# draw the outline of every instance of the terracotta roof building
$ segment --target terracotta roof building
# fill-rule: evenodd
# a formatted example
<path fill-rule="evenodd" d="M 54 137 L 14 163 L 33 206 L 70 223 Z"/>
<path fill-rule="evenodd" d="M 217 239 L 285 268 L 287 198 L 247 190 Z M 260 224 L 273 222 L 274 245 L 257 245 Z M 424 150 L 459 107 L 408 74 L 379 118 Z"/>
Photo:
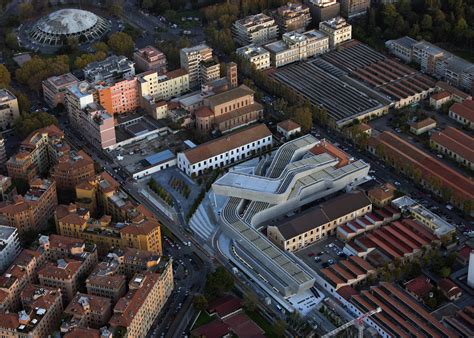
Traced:
<path fill-rule="evenodd" d="M 206 171 L 219 168 L 245 159 L 251 156 L 255 153 L 265 150 L 272 146 L 272 134 L 268 128 L 263 124 L 258 124 L 221 137 L 182 152 L 178 153 L 178 167 L 189 176 L 201 175 Z"/>
<path fill-rule="evenodd" d="M 263 106 L 254 100 L 255 91 L 244 85 L 239 86 L 204 98 L 203 107 L 195 113 L 197 130 L 202 133 L 207 133 L 212 130 L 217 130 L 224 133 L 255 122 L 259 120 L 263 117 Z"/>
<path fill-rule="evenodd" d="M 156 273 L 148 271 L 142 274 L 138 274 L 130 281 L 128 293 L 118 301 L 113 310 L 113 315 L 109 322 L 112 329 L 124 328 L 126 331 L 126 336 L 133 337 L 144 337 L 147 333 L 173 290 L 173 277 L 171 261 L 168 261 L 160 272 Z"/>
<path fill-rule="evenodd" d="M 449 110 L 449 117 L 455 120 L 469 129 L 474 129 L 474 101 L 472 99 L 464 101 L 463 103 L 456 103 L 451 106 Z"/>
<path fill-rule="evenodd" d="M 95 174 L 94 162 L 91 157 L 81 150 L 77 152 L 72 151 L 66 156 L 62 156 L 52 170 L 52 176 L 56 182 L 57 189 L 61 191 L 74 191 L 76 185 L 83 181 L 93 178 Z"/>
<path fill-rule="evenodd" d="M 410 130 L 413 134 L 418 135 L 420 135 L 436 127 L 437 123 L 434 119 L 428 117 L 420 121 L 414 123 L 410 126 Z"/>
<path fill-rule="evenodd" d="M 448 166 L 429 154 L 421 150 L 393 133 L 385 131 L 377 136 L 369 139 L 368 147 L 371 152 L 381 157 L 387 162 L 411 176 L 415 178 L 424 186 L 436 194 L 442 196 L 441 192 L 445 189 L 449 189 L 451 193 L 450 202 L 463 210 L 465 202 L 471 203 L 474 198 L 474 181 Z M 471 212 L 474 211 L 471 207 Z"/>
<path fill-rule="evenodd" d="M 75 327 L 89 327 L 98 329 L 106 325 L 112 314 L 112 304 L 109 298 L 102 297 L 80 293 L 77 293 L 65 309 L 64 312 L 65 317 L 61 326 L 61 332 L 66 333 L 70 331 Z"/>
<path fill-rule="evenodd" d="M 126 294 L 126 276 L 120 272 L 121 265 L 118 258 L 113 255 L 111 257 L 107 257 L 104 261 L 98 264 L 94 270 L 89 276 L 86 281 L 87 294 L 110 298 L 114 304 L 122 297 Z"/>
<path fill-rule="evenodd" d="M 460 164 L 470 169 L 474 169 L 474 138 L 456 128 L 448 127 L 440 132 L 432 133 L 430 140 L 430 145 L 438 152 L 453 159 Z"/>
<path fill-rule="evenodd" d="M 474 312 L 474 306 L 470 305 L 472 306 L 467 306 L 463 309 L 460 310 L 448 317 L 443 318 L 443 322 L 453 331 L 462 337 L 474 337 L 474 326 L 473 322 Z"/>
<path fill-rule="evenodd" d="M 379 207 L 383 207 L 391 202 L 392 199 L 394 198 L 396 189 L 393 185 L 389 183 L 386 183 L 381 186 L 375 187 L 369 190 L 367 194 L 369 198 L 375 206 Z"/>
<path fill-rule="evenodd" d="M 149 45 L 136 51 L 133 56 L 133 60 L 137 68 L 142 71 L 152 71 L 150 70 L 156 71 L 160 74 L 166 73 L 167 65 L 167 60 L 165 54 L 159 50 L 154 47 Z"/>
<path fill-rule="evenodd" d="M 57 204 L 56 182 L 52 180 L 36 178 L 30 181 L 30 188 L 24 196 L 18 195 L 14 196 L 12 201 L 2 203 L 0 207 L 0 218 L 9 226 L 17 228 L 19 233 L 21 234 L 28 230 L 33 230 L 37 231 L 43 228 L 54 214 L 54 210 Z"/>
<path fill-rule="evenodd" d="M 451 301 L 454 301 L 460 298 L 462 294 L 461 290 L 451 279 L 447 278 L 442 278 L 444 279 L 439 280 L 437 286 L 441 291 L 445 297 Z"/>
<path fill-rule="evenodd" d="M 70 259 L 60 259 L 55 263 L 49 262 L 38 271 L 38 277 L 41 285 L 46 286 L 60 288 L 64 301 L 67 302 L 71 301 L 79 287 L 79 280 L 86 275 L 85 268 L 81 261 Z"/>
<path fill-rule="evenodd" d="M 290 119 L 277 123 L 277 131 L 281 134 L 287 139 L 288 139 L 293 135 L 295 135 L 301 132 L 301 126 L 297 123 Z"/>
<path fill-rule="evenodd" d="M 350 298 L 349 305 L 350 309 L 358 315 L 365 313 L 380 307 L 382 311 L 370 317 L 365 319 L 365 323 L 376 329 L 379 334 L 383 336 L 395 336 L 402 337 L 417 336 L 421 335 L 435 337 L 455 337 L 454 332 L 444 326 L 427 311 L 406 293 L 393 284 L 382 282 L 378 286 L 374 286 L 367 290 L 362 291 Z"/>
<path fill-rule="evenodd" d="M 278 246 L 284 250 L 291 251 L 296 251 L 319 240 L 335 233 L 337 226 L 342 224 L 367 213 L 372 210 L 372 205 L 370 201 L 363 192 L 355 191 L 331 199 L 290 218 L 276 221 L 277 225 L 270 224 L 267 228 L 267 237 Z"/>
<path fill-rule="evenodd" d="M 423 300 L 433 288 L 433 286 L 430 281 L 430 279 L 422 275 L 419 276 L 405 283 L 405 288 L 408 293 L 409 293 L 419 301 L 423 301 Z"/>

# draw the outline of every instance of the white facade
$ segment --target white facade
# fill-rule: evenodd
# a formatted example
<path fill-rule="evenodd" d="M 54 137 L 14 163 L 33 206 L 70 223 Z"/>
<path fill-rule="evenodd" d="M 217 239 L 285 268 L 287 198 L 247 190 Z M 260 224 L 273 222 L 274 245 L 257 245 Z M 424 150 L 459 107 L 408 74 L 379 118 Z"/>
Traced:
<path fill-rule="evenodd" d="M 345 21 L 341 16 L 336 18 L 325 21 L 319 23 L 319 30 L 325 33 L 329 36 L 329 48 L 333 49 L 343 42 L 352 39 L 352 26 Z"/>
<path fill-rule="evenodd" d="M 270 51 L 270 55 L 271 65 L 274 67 L 280 67 L 291 63 L 305 60 L 316 55 L 322 54 L 329 51 L 329 37 L 324 33 L 316 30 L 312 30 L 304 33 L 292 32 L 283 34 L 282 40 L 265 45 L 265 48 Z"/>
<path fill-rule="evenodd" d="M 243 46 L 253 44 L 262 44 L 277 38 L 278 34 L 278 27 L 274 19 L 262 13 L 258 14 L 252 15 L 240 20 L 238 20 L 233 24 L 232 31 L 234 38 L 239 45 Z"/>
<path fill-rule="evenodd" d="M 157 100 L 169 100 L 170 98 L 178 96 L 188 91 L 189 91 L 189 74 L 183 70 L 173 71 L 160 76 L 157 72 L 147 73 L 138 76 L 137 78 L 139 85 L 139 91 L 140 97 L 152 97 Z"/>
<path fill-rule="evenodd" d="M 474 288 L 474 251 L 471 251 L 469 259 L 468 275 L 467 280 L 467 284 L 472 288 Z"/>
<path fill-rule="evenodd" d="M 68 88 L 65 97 L 65 106 L 68 113 L 68 117 L 70 122 L 73 126 L 78 127 L 81 125 L 81 118 L 82 110 L 86 108 L 90 104 L 94 103 L 94 94 L 90 91 L 88 82 L 82 82 Z"/>
<path fill-rule="evenodd" d="M 21 251 L 18 235 L 18 232 L 16 228 L 7 226 L 0 225 L 0 274 L 8 267 Z"/>
<path fill-rule="evenodd" d="M 237 49 L 236 51 L 237 55 L 239 55 L 244 58 L 252 64 L 257 70 L 261 70 L 266 69 L 270 67 L 270 52 L 264 48 L 257 46 L 253 45 L 249 45 Z"/>
<path fill-rule="evenodd" d="M 14 121 L 20 116 L 19 107 L 18 102 L 16 96 L 6 89 L 0 89 L 0 128 L 5 129 L 12 126 Z"/>
<path fill-rule="evenodd" d="M 204 44 L 200 44 L 189 48 L 184 48 L 180 50 L 180 62 L 181 68 L 183 68 L 188 72 L 189 76 L 189 86 L 192 88 L 198 85 L 202 82 L 200 78 L 201 74 L 201 63 L 211 61 L 213 60 L 213 49 Z"/>
<path fill-rule="evenodd" d="M 178 158 L 178 167 L 189 176 L 197 175 L 198 176 L 204 173 L 204 171 L 219 168 L 229 164 L 243 160 L 253 155 L 254 152 L 263 150 L 272 145 L 272 136 L 270 135 L 242 145 L 236 148 L 231 149 L 218 154 L 214 154 L 210 157 L 198 162 L 192 162 L 187 158 L 185 152 L 178 153 L 177 160 Z"/>

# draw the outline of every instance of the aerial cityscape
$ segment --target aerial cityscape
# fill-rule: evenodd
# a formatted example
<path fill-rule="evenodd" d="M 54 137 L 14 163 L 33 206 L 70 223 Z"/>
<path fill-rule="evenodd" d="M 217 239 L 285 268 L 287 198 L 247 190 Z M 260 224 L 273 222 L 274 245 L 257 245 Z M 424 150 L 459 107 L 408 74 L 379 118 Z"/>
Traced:
<path fill-rule="evenodd" d="M 0 0 L 0 338 L 127 338 L 391 337 L 474 338 L 474 0 L 60 0 Z"/>

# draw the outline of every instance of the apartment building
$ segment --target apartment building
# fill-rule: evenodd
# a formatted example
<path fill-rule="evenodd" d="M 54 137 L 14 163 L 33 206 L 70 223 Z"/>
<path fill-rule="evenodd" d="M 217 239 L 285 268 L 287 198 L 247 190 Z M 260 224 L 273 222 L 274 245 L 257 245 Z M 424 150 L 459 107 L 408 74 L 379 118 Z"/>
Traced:
<path fill-rule="evenodd" d="M 332 19 L 325 21 L 320 22 L 319 26 L 319 30 L 323 32 L 328 35 L 329 39 L 329 48 L 333 49 L 343 42 L 352 39 L 352 26 L 348 23 L 341 17 L 337 17 Z"/>
<path fill-rule="evenodd" d="M 304 33 L 292 32 L 283 34 L 282 39 L 264 46 L 270 53 L 271 66 L 277 68 L 291 63 L 305 60 L 316 55 L 319 55 L 329 51 L 329 37 L 324 33 L 317 30 L 312 30 Z"/>
<path fill-rule="evenodd" d="M 80 127 L 82 122 L 81 117 L 82 111 L 89 105 L 94 103 L 94 96 L 95 90 L 87 81 L 83 81 L 79 83 L 71 86 L 67 90 L 65 94 L 65 105 L 68 115 L 69 121 L 73 127 L 78 128 Z"/>
<path fill-rule="evenodd" d="M 137 78 L 134 76 L 128 76 L 114 82 L 110 82 L 98 84 L 95 87 L 97 91 L 98 101 L 102 107 L 106 109 L 108 113 L 114 115 L 134 111 L 139 107 L 140 101 L 139 103 L 138 83 Z"/>
<path fill-rule="evenodd" d="M 372 210 L 372 205 L 370 201 L 363 192 L 356 191 L 351 193 L 347 193 L 325 202 L 304 212 L 279 222 L 274 225 L 272 224 L 267 227 L 267 237 L 278 246 L 284 250 L 293 252 L 298 250 L 336 233 L 337 227 L 356 218 L 364 215 Z"/>
<path fill-rule="evenodd" d="M 131 77 L 135 76 L 135 68 L 134 64 L 135 63 L 123 56 L 112 55 L 104 60 L 100 61 L 94 62 L 89 63 L 83 70 L 85 80 L 91 83 L 96 84 L 102 82 L 113 82 L 122 79 L 126 77 Z"/>
<path fill-rule="evenodd" d="M 0 138 L 0 169 L 4 170 L 6 163 L 8 159 L 7 157 L 5 144 L 5 140 L 1 135 Z"/>
<path fill-rule="evenodd" d="M 21 249 L 18 236 L 18 232 L 16 228 L 2 225 L 0 225 L 0 273 L 3 273 L 6 269 L 20 253 Z"/>
<path fill-rule="evenodd" d="M 317 25 L 322 21 L 330 20 L 336 17 L 340 16 L 340 3 L 335 0 L 305 0 L 305 2 L 308 6 L 310 10 L 311 15 L 313 22 Z"/>
<path fill-rule="evenodd" d="M 244 85 L 204 98 L 202 107 L 195 111 L 196 129 L 202 133 L 207 133 L 215 129 L 224 132 L 228 132 L 232 130 L 255 122 L 263 117 L 263 106 L 254 101 L 254 91 Z"/>
<path fill-rule="evenodd" d="M 68 155 L 61 157 L 56 165 L 52 168 L 51 174 L 56 183 L 56 188 L 61 191 L 74 191 L 76 185 L 85 180 L 89 180 L 95 176 L 94 162 L 90 156 L 86 154 L 82 149 L 78 151 L 71 151 Z"/>
<path fill-rule="evenodd" d="M 62 235 L 69 236 L 86 240 L 96 244 L 100 255 L 107 253 L 111 247 L 125 248 L 129 247 L 161 253 L 162 253 L 160 223 L 153 218 L 147 218 L 142 215 L 139 220 L 117 223 L 113 223 L 110 216 L 103 216 L 99 219 L 91 218 L 89 212 L 79 209 L 69 208 L 65 215 L 63 209 L 68 207 L 60 206 L 57 210 L 56 215 L 58 232 Z"/>
<path fill-rule="evenodd" d="M 133 60 L 136 66 L 140 71 L 144 72 L 151 71 L 155 71 L 159 74 L 163 74 L 167 72 L 167 60 L 165 54 L 156 48 L 150 45 L 142 48 L 135 52 L 133 56 Z"/>
<path fill-rule="evenodd" d="M 184 48 L 180 50 L 180 63 L 181 67 L 187 71 L 189 75 L 189 84 L 190 88 L 195 88 L 200 85 L 205 83 L 205 79 L 203 79 L 202 74 L 201 65 L 207 62 L 213 62 L 213 49 L 204 44 L 200 44 L 189 48 Z"/>
<path fill-rule="evenodd" d="M 119 299 L 125 295 L 127 291 L 126 276 L 120 272 L 120 268 L 121 264 L 118 257 L 113 254 L 107 256 L 103 262 L 99 263 L 86 280 L 87 294 L 108 298 L 112 300 L 112 304 L 116 304 Z"/>
<path fill-rule="evenodd" d="M 189 176 L 199 176 L 210 170 L 216 169 L 247 158 L 261 151 L 271 148 L 272 144 L 272 134 L 268 128 L 263 124 L 258 124 L 205 143 L 177 154 L 178 162 L 178 168 L 184 172 Z"/>
<path fill-rule="evenodd" d="M 461 103 L 456 103 L 451 106 L 448 114 L 450 118 L 456 121 L 470 130 L 474 129 L 474 100 L 466 100 Z"/>
<path fill-rule="evenodd" d="M 247 16 L 246 18 L 235 21 L 232 27 L 232 32 L 234 39 L 239 45 L 244 46 L 251 44 L 260 45 L 269 42 L 278 37 L 278 26 L 274 19 L 260 12 L 259 14 Z"/>
<path fill-rule="evenodd" d="M 166 100 L 182 95 L 190 90 L 189 81 L 189 74 L 185 69 L 181 68 L 176 70 L 165 73 L 161 75 L 157 71 L 152 71 L 140 74 L 137 76 L 139 88 L 139 95 L 142 102 L 142 106 L 151 99 L 155 101 Z"/>
<path fill-rule="evenodd" d="M 49 219 L 53 216 L 55 207 L 57 206 L 57 201 L 56 184 L 54 180 L 42 179 L 36 178 L 29 182 L 30 188 L 24 196 L 16 195 L 11 202 L 4 203 L 0 208 L 0 218 L 8 225 L 17 229 L 20 234 L 29 230 L 33 230 L 37 231 L 42 229 L 47 223 Z"/>
<path fill-rule="evenodd" d="M 125 337 L 141 337 L 146 335 L 156 319 L 171 293 L 174 287 L 172 265 L 171 260 L 162 262 L 162 267 L 160 271 L 156 273 L 148 271 L 142 274 L 137 274 L 129 283 L 129 290 L 127 294 L 117 302 L 113 310 L 113 315 L 109 322 L 112 330 L 122 328 L 126 329 Z"/>
<path fill-rule="evenodd" d="M 86 294 L 78 292 L 64 310 L 63 315 L 63 320 L 60 329 L 61 333 L 67 333 L 76 327 L 85 327 L 97 329 L 106 326 L 112 314 L 112 301 L 108 298 Z"/>
<path fill-rule="evenodd" d="M 57 262 L 47 262 L 38 272 L 39 285 L 57 288 L 61 289 L 61 293 L 65 304 L 71 301 L 79 288 L 79 283 L 80 279 L 86 276 L 85 266 L 84 266 L 82 261 L 66 258 L 57 260 Z"/>
<path fill-rule="evenodd" d="M 0 128 L 4 130 L 11 127 L 13 123 L 20 115 L 19 107 L 18 102 L 16 96 L 7 89 L 3 88 L 4 89 L 0 89 Z"/>
<path fill-rule="evenodd" d="M 390 52 L 408 62 L 414 62 L 420 65 L 422 71 L 427 73 L 467 92 L 472 94 L 474 86 L 474 64 L 463 59 L 435 45 L 423 40 L 418 41 L 408 37 L 401 38 L 387 41 L 386 45 Z"/>
<path fill-rule="evenodd" d="M 272 14 L 278 27 L 281 34 L 288 32 L 295 31 L 300 32 L 304 32 L 311 21 L 311 17 L 309 7 L 303 4 L 299 3 L 294 3 L 288 2 L 287 4 L 280 7 L 275 10 Z"/>
<path fill-rule="evenodd" d="M 55 108 L 59 104 L 64 104 L 65 93 L 70 86 L 78 84 L 79 80 L 71 73 L 67 73 L 62 75 L 50 77 L 42 82 L 43 97 L 47 105 L 51 108 Z"/>
<path fill-rule="evenodd" d="M 236 50 L 236 54 L 248 61 L 257 70 L 262 70 L 266 69 L 270 67 L 270 54 L 268 50 L 259 46 L 253 45 L 246 45 L 248 46 L 241 47 Z"/>
<path fill-rule="evenodd" d="M 116 144 L 115 122 L 114 121 L 113 115 L 109 114 L 101 105 L 95 103 L 91 103 L 80 113 L 80 130 L 85 139 L 92 145 L 101 149 L 105 149 Z"/>
<path fill-rule="evenodd" d="M 133 277 L 135 274 L 143 272 L 151 269 L 156 267 L 160 264 L 162 257 L 157 253 L 148 251 L 131 248 L 126 248 L 122 250 L 116 250 L 120 252 L 116 253 L 120 260 L 122 265 L 121 269 L 125 275 L 129 278 Z"/>
<path fill-rule="evenodd" d="M 38 252 L 27 249 L 23 249 L 6 271 L 2 275 L 0 278 L 0 312 L 12 311 L 13 312 L 20 310 L 21 306 L 21 301 L 20 299 L 21 293 L 28 283 L 32 283 L 36 280 L 38 267 L 39 268 L 46 258 Z"/>
<path fill-rule="evenodd" d="M 11 200 L 14 195 L 17 195 L 17 191 L 15 186 L 12 184 L 12 180 L 10 177 L 6 176 L 0 175 L 0 197 L 1 201 L 4 201 Z"/>
<path fill-rule="evenodd" d="M 61 319 L 63 307 L 60 290 L 56 288 L 43 287 L 39 285 L 28 284 L 22 292 L 20 296 L 23 310 L 19 316 L 20 324 L 17 330 L 19 331 L 20 337 L 29 331 L 30 337 L 43 337 L 50 336 L 57 328 Z"/>
<path fill-rule="evenodd" d="M 370 0 L 341 0 L 340 3 L 340 11 L 342 16 L 348 19 L 351 19 L 357 16 L 366 14 L 367 10 L 370 6 Z"/>
<path fill-rule="evenodd" d="M 37 130 L 33 132 L 21 142 L 19 151 L 7 161 L 7 167 L 8 175 L 13 178 L 17 178 L 26 180 L 29 176 L 43 174 L 47 173 L 50 168 L 58 162 L 59 158 L 69 153 L 70 147 L 64 139 L 64 132 L 55 125 L 51 125 Z"/>
<path fill-rule="evenodd" d="M 436 151 L 454 160 L 460 164 L 470 169 L 474 169 L 474 138 L 456 128 L 448 127 L 442 131 L 431 134 L 430 141 L 430 146 Z"/>
<path fill-rule="evenodd" d="M 75 260 L 82 261 L 83 269 L 86 274 L 90 273 L 96 266 L 98 261 L 97 247 L 92 243 L 88 243 L 83 240 L 71 237 L 53 234 L 47 236 L 43 235 L 39 237 L 39 247 L 38 249 L 45 257 L 48 261 L 56 262 L 60 259 L 70 258 Z"/>

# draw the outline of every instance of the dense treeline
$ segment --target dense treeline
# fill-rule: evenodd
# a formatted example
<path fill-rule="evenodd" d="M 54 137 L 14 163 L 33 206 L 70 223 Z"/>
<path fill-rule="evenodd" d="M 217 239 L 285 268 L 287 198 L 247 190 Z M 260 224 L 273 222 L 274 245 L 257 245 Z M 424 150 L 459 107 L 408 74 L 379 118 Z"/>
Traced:
<path fill-rule="evenodd" d="M 474 47 L 474 0 L 400 0 L 399 3 L 374 6 L 368 11 L 368 15 L 354 25 L 354 37 L 375 46 L 381 47 L 385 40 L 397 38 L 401 36 L 408 35 L 416 39 L 423 39 L 435 43 L 445 43 L 458 50 L 472 51 Z"/>

